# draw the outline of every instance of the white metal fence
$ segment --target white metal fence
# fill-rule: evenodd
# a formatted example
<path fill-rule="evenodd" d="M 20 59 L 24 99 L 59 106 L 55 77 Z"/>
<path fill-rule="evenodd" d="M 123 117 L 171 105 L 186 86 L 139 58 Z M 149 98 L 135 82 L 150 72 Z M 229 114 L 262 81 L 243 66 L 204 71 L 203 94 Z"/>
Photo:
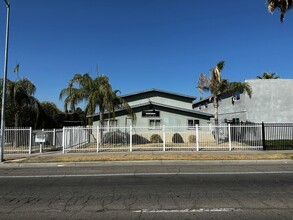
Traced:
<path fill-rule="evenodd" d="M 65 153 L 80 152 L 106 152 L 159 151 L 221 151 L 244 150 L 253 150 L 272 149 L 276 150 L 289 149 L 293 149 L 293 124 L 263 124 L 248 124 L 232 125 L 228 124 L 217 126 L 194 126 L 196 127 L 180 126 L 144 127 L 133 126 L 125 127 L 65 127 L 61 129 L 32 130 L 31 128 L 6 128 L 4 136 L 4 153 L 9 154 L 13 153 L 26 154 L 61 150 Z"/>
<path fill-rule="evenodd" d="M 197 126 L 193 127 L 183 126 L 163 126 L 155 129 L 147 127 L 113 127 L 109 128 L 91 127 L 67 127 L 63 128 L 63 152 L 100 152 L 139 151 L 209 151 L 207 150 L 218 151 L 245 150 L 258 150 L 263 149 L 262 142 L 261 125 L 227 125 L 217 126 Z"/>
<path fill-rule="evenodd" d="M 39 152 L 49 151 L 56 150 L 62 150 L 62 141 L 63 131 L 62 129 L 40 130 L 32 130 L 32 128 L 5 128 L 4 141 L 4 154 L 10 154 L 14 153 L 19 154 L 29 154 Z M 35 137 L 39 134 L 41 134 L 45 137 L 43 142 L 36 142 L 39 140 Z"/>
<path fill-rule="evenodd" d="M 17 153 L 21 154 L 26 153 L 31 153 L 32 151 L 32 141 L 31 137 L 32 129 L 30 128 L 5 128 L 4 141 L 4 153 Z"/>
<path fill-rule="evenodd" d="M 63 137 L 62 141 L 63 145 L 63 153 L 68 152 L 93 152 L 97 151 L 97 144 L 98 146 L 97 137 L 97 128 L 89 127 L 64 127 L 63 130 Z"/>

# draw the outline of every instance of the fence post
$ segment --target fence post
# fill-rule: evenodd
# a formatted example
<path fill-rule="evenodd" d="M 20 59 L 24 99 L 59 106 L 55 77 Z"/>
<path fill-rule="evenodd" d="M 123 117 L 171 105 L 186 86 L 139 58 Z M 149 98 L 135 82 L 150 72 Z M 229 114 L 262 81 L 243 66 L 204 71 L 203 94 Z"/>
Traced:
<path fill-rule="evenodd" d="M 43 150 L 42 147 L 43 149 L 43 144 L 44 143 L 40 142 L 40 152 L 41 154 Z M 42 135 L 44 133 L 44 129 L 42 129 Z"/>
<path fill-rule="evenodd" d="M 97 142 L 97 154 L 99 151 L 99 138 L 100 128 L 98 124 L 97 129 L 97 133 L 96 134 L 97 136 L 96 140 Z"/>
<path fill-rule="evenodd" d="M 263 146 L 263 150 L 266 150 L 265 139 L 265 129 L 264 122 L 262 122 L 262 140 Z"/>
<path fill-rule="evenodd" d="M 130 125 L 130 152 L 132 152 L 132 143 L 133 145 L 132 140 L 132 125 Z"/>
<path fill-rule="evenodd" d="M 56 144 L 56 130 L 54 127 L 53 132 L 53 145 L 55 148 Z"/>
<path fill-rule="evenodd" d="M 199 133 L 198 124 L 196 124 L 196 148 L 198 152 L 199 150 Z"/>
<path fill-rule="evenodd" d="M 165 125 L 163 125 L 163 150 L 165 153 L 166 149 L 166 138 Z"/>
<path fill-rule="evenodd" d="M 33 153 L 32 152 L 32 127 L 30 127 L 29 130 L 29 154 Z"/>
<path fill-rule="evenodd" d="M 231 136 L 231 127 L 229 122 L 228 127 L 228 132 L 229 146 L 229 151 L 232 151 Z"/>
<path fill-rule="evenodd" d="M 65 127 L 63 127 L 62 137 L 62 141 L 63 155 L 65 152 Z"/>

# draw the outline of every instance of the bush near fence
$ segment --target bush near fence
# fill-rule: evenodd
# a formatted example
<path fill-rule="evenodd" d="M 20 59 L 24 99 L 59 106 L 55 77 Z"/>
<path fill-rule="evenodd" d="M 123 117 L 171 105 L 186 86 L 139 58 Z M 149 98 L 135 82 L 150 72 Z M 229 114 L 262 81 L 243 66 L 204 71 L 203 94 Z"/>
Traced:
<path fill-rule="evenodd" d="M 147 127 L 122 127 L 100 128 L 96 128 L 95 131 L 90 131 L 94 137 L 95 136 L 99 138 L 95 141 L 76 141 L 69 144 L 68 139 L 75 132 L 74 139 L 78 139 L 76 135 L 84 133 L 76 130 L 83 130 L 94 129 L 92 128 L 65 128 L 66 139 L 64 148 L 64 152 L 80 152 L 121 151 L 145 151 L 149 150 L 160 151 L 171 151 L 169 150 L 182 151 L 209 150 L 226 150 L 239 149 L 243 150 L 262 149 L 261 141 L 257 140 L 253 140 L 253 145 L 250 146 L 244 143 L 249 136 L 250 139 L 257 138 L 250 135 L 242 135 L 242 139 L 237 138 L 235 133 L 232 139 L 231 134 L 232 127 L 226 125 L 218 128 L 225 136 L 220 143 L 217 143 L 213 134 L 214 128 L 211 126 L 197 126 L 193 128 L 185 126 L 167 126 L 154 129 L 151 129 Z M 258 125 L 257 129 L 261 129 Z M 244 141 L 243 137 L 247 137 Z"/>

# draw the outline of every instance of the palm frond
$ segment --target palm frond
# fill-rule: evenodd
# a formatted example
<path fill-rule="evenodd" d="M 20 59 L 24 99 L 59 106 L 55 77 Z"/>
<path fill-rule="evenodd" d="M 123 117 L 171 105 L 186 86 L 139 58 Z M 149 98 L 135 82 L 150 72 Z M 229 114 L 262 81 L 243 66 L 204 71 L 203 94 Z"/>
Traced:
<path fill-rule="evenodd" d="M 222 71 L 224 67 L 225 63 L 225 61 L 221 61 L 219 62 L 218 62 L 216 66 L 219 70 L 220 71 Z"/>
<path fill-rule="evenodd" d="M 209 91 L 209 82 L 210 84 L 209 80 L 205 74 L 201 73 L 198 80 L 197 87 L 199 89 L 203 91 Z"/>
<path fill-rule="evenodd" d="M 275 75 L 277 74 L 275 73 L 264 72 L 261 76 L 257 76 L 257 79 L 279 79 L 280 77 Z"/>
<path fill-rule="evenodd" d="M 293 0 L 267 0 L 266 2 L 268 6 L 268 10 L 271 14 L 272 13 L 277 9 L 281 10 L 280 11 L 280 21 L 283 22 L 284 20 L 285 15 L 288 10 L 292 9 L 293 5 Z"/>
<path fill-rule="evenodd" d="M 20 65 L 21 64 L 17 63 L 14 69 L 14 73 L 18 73 L 19 71 Z"/>
<path fill-rule="evenodd" d="M 250 86 L 247 82 L 241 83 L 243 82 L 232 82 L 227 85 L 226 93 L 228 93 L 232 94 L 237 92 L 242 93 L 247 93 L 247 95 L 248 95 L 250 99 L 252 95 L 252 90 Z"/>

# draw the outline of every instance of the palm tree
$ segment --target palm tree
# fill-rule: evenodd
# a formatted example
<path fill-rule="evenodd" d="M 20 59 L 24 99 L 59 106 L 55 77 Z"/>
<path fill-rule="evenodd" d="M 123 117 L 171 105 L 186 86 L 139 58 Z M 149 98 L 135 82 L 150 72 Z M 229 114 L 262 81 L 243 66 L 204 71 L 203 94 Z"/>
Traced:
<path fill-rule="evenodd" d="M 85 74 L 75 74 L 69 83 L 70 87 L 76 85 L 78 86 L 74 90 L 74 97 L 78 98 L 71 98 L 77 101 L 76 103 L 81 101 L 85 101 L 86 105 L 85 109 L 86 115 L 91 116 L 89 119 L 88 124 L 92 124 L 93 120 L 93 116 L 97 107 L 99 110 L 99 124 L 101 128 L 99 131 L 99 139 L 101 144 L 103 144 L 103 138 L 104 116 L 106 112 L 107 112 L 111 118 L 115 118 L 115 110 L 118 108 L 124 109 L 130 113 L 133 117 L 132 111 L 130 107 L 122 98 L 117 96 L 118 90 L 113 91 L 108 77 L 103 74 L 93 79 L 88 73 Z M 60 95 L 63 95 L 62 90 Z"/>
<path fill-rule="evenodd" d="M 88 73 L 85 74 L 75 74 L 69 84 L 73 86 L 77 84 L 79 88 L 75 88 L 74 94 L 78 103 L 83 100 L 85 101 L 86 105 L 85 111 L 87 115 L 93 116 L 98 106 L 100 113 L 100 126 L 104 126 L 104 115 L 105 111 L 111 112 L 111 108 L 110 99 L 112 91 L 112 87 L 107 76 L 103 75 L 93 79 Z M 89 124 L 92 124 L 92 119 L 90 119 Z"/>
<path fill-rule="evenodd" d="M 257 76 L 257 79 L 279 79 L 280 77 L 275 75 L 277 74 L 275 73 L 264 72 L 261 76 Z"/>
<path fill-rule="evenodd" d="M 12 108 L 14 112 L 14 115 L 15 127 L 19 127 L 19 118 L 20 114 L 24 108 L 29 108 L 35 110 L 37 114 L 37 117 L 35 126 L 37 126 L 39 116 L 40 112 L 40 104 L 36 98 L 34 96 L 36 89 L 35 85 L 29 80 L 27 78 L 23 78 L 16 81 L 12 81 L 8 80 L 7 87 L 7 91 L 8 99 Z"/>
<path fill-rule="evenodd" d="M 211 98 L 209 99 L 213 102 L 214 110 L 215 108 L 214 116 L 216 128 L 216 134 L 215 132 L 217 143 L 218 141 L 218 131 L 217 126 L 219 125 L 218 118 L 218 113 L 220 96 L 224 94 L 232 94 L 238 92 L 242 93 L 246 92 L 250 98 L 252 94 L 252 91 L 248 83 L 244 82 L 245 83 L 237 82 L 230 82 L 226 79 L 222 79 L 221 74 L 223 70 L 225 64 L 224 60 L 217 63 L 217 64 L 210 72 L 210 78 L 206 77 L 206 75 L 200 73 L 200 77 L 198 83 L 198 87 L 200 87 L 203 91 L 210 92 L 211 94 Z"/>
<path fill-rule="evenodd" d="M 70 82 L 68 86 L 68 87 L 63 89 L 60 93 L 59 98 L 61 100 L 65 97 L 66 97 L 64 101 L 64 109 L 67 114 L 68 110 L 68 105 L 69 103 L 70 110 L 71 112 L 75 112 L 75 108 L 76 106 L 79 102 L 81 100 L 79 96 L 79 90 L 77 88 L 73 88 L 73 86 Z"/>
<path fill-rule="evenodd" d="M 88 73 L 84 74 L 80 74 L 78 73 L 70 80 L 68 88 L 62 90 L 59 97 L 64 97 L 66 94 L 65 104 L 69 102 L 72 103 L 77 104 L 82 101 L 85 101 L 86 105 L 85 110 L 86 114 L 93 117 L 94 114 L 97 108 L 99 109 L 100 125 L 102 128 L 104 125 L 104 118 L 105 112 L 114 117 L 115 108 L 119 107 L 125 109 L 129 112 L 131 112 L 131 108 L 124 100 L 117 96 L 119 90 L 113 91 L 108 77 L 103 74 L 93 79 Z M 93 118 L 91 118 L 88 124 L 92 124 Z M 78 88 L 73 88 L 76 84 Z"/>
<path fill-rule="evenodd" d="M 122 98 L 118 96 L 119 95 L 117 94 L 122 92 L 119 90 L 114 90 L 111 95 L 110 100 L 112 100 L 108 103 L 110 103 L 110 106 L 108 106 L 112 109 L 110 113 L 110 117 L 113 118 L 115 117 L 115 110 L 120 109 L 125 109 L 132 119 L 132 120 L 136 120 L 136 116 L 127 102 Z M 111 115 L 112 113 L 112 117 Z"/>
<path fill-rule="evenodd" d="M 204 87 L 208 81 L 207 76 L 206 78 L 205 74 L 201 73 L 199 77 L 198 83 L 196 88 L 198 88 L 200 95 L 200 100 L 204 99 L 203 98 L 203 95 Z"/>
<path fill-rule="evenodd" d="M 9 126 L 13 126 L 13 123 L 15 128 L 22 126 L 27 126 L 28 124 L 32 124 L 29 126 L 37 127 L 39 126 L 40 118 L 42 115 L 42 109 L 40 104 L 38 100 L 34 96 L 36 89 L 35 85 L 29 80 L 25 78 L 14 81 L 7 80 L 7 104 L 8 110 L 6 115 L 9 119 Z M 19 131 L 15 130 L 14 133 L 14 143 L 17 148 L 21 140 L 21 135 L 18 134 Z"/>
<path fill-rule="evenodd" d="M 279 9 L 280 11 L 280 21 L 283 22 L 285 14 L 288 10 L 292 8 L 293 4 L 293 0 L 266 0 L 268 7 L 268 11 L 272 13 L 273 13 L 274 10 Z"/>
<path fill-rule="evenodd" d="M 20 115 L 27 118 L 32 118 L 34 114 L 36 118 L 34 121 L 34 127 L 37 127 L 39 122 L 39 117 L 42 111 L 41 106 L 38 100 L 34 96 L 36 89 L 35 85 L 27 78 L 20 78 L 19 75 L 20 65 L 21 64 L 17 63 L 13 72 L 17 74 L 17 79 L 14 81 L 7 80 L 7 103 L 9 108 L 9 112 L 11 112 L 14 116 L 14 126 L 17 127 L 24 125 L 19 123 L 24 120 L 20 120 Z"/>

